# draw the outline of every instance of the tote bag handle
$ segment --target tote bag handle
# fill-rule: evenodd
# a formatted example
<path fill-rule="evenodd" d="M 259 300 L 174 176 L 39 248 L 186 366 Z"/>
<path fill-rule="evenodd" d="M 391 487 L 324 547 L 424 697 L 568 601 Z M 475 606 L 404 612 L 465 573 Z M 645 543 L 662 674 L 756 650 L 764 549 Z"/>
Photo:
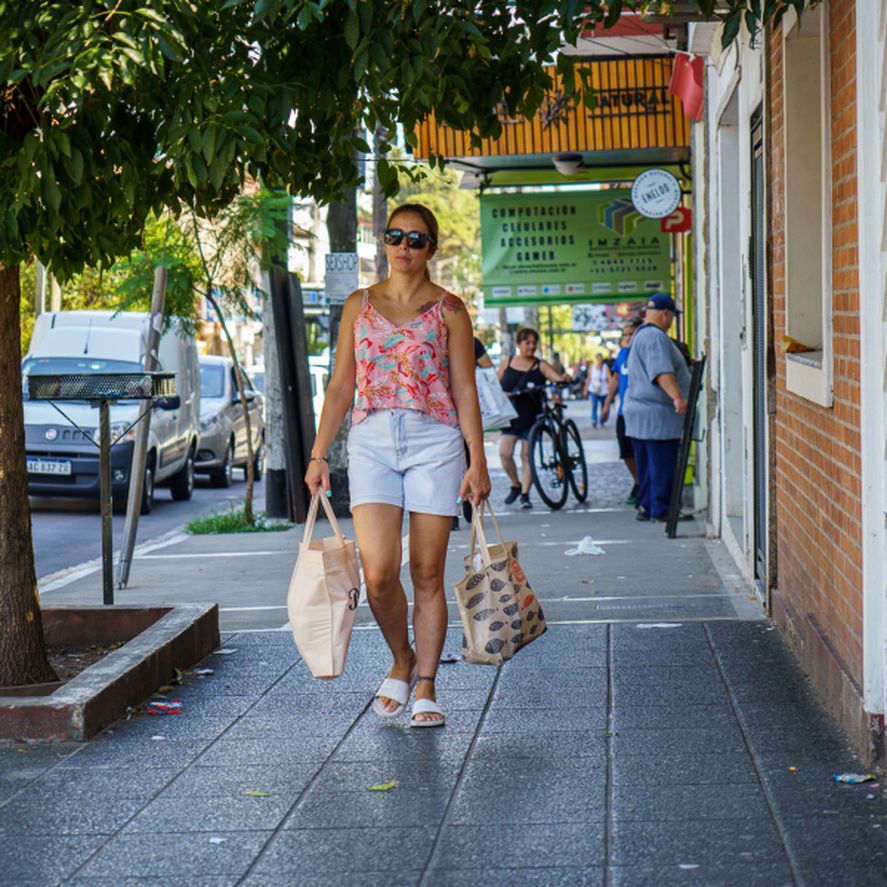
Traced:
<path fill-rule="evenodd" d="M 325 494 L 318 491 L 312 498 L 307 516 L 301 546 L 307 546 L 311 541 L 318 511 L 318 503 L 322 504 L 333 531 L 342 546 L 346 545 L 347 540 L 343 533 L 329 501 Z"/>

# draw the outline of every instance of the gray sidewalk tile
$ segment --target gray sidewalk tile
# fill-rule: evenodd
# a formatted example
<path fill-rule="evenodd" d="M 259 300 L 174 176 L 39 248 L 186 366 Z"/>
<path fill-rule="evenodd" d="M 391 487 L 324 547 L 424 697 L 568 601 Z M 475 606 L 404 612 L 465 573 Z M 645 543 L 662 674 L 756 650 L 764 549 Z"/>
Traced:
<path fill-rule="evenodd" d="M 200 755 L 211 740 L 183 738 L 177 740 L 153 741 L 146 737 L 110 735 L 105 734 L 85 745 L 61 764 L 60 769 L 70 770 L 83 769 L 132 769 L 136 771 L 153 768 L 185 767 Z"/>
<path fill-rule="evenodd" d="M 713 704 L 687 704 L 678 706 L 656 705 L 634 705 L 630 701 L 613 705 L 614 725 L 618 731 L 636 729 L 724 729 L 735 728 L 737 722 L 734 708 L 726 701 Z"/>
<path fill-rule="evenodd" d="M 198 887 L 193 877 L 156 877 L 149 875 L 133 877 L 114 877 L 102 878 L 90 877 L 85 879 L 80 877 L 65 882 L 65 887 Z M 241 876 L 229 875 L 221 875 L 213 876 L 202 874 L 199 881 L 199 887 L 235 887 Z"/>
<path fill-rule="evenodd" d="M 616 820 L 613 827 L 612 861 L 614 865 L 651 865 L 662 866 L 698 863 L 723 865 L 769 863 L 786 859 L 778 834 L 772 820 L 731 819 L 721 820 L 694 821 L 692 830 L 682 821 L 649 821 L 643 822 Z"/>
<path fill-rule="evenodd" d="M 276 796 L 296 798 L 319 769 L 320 763 L 288 763 L 284 766 L 275 766 L 271 764 L 232 767 L 224 766 L 204 766 L 199 762 L 182 773 L 163 790 L 162 798 L 215 797 L 236 797 L 247 791 L 264 791 Z"/>
<path fill-rule="evenodd" d="M 335 736 L 306 738 L 294 735 L 289 741 L 281 739 L 265 738 L 229 740 L 224 737 L 214 742 L 199 758 L 200 766 L 230 767 L 271 765 L 276 766 L 285 766 L 291 763 L 301 763 L 322 762 L 330 755 L 340 738 Z"/>
<path fill-rule="evenodd" d="M 336 872 L 328 874 L 308 874 L 300 873 L 297 881 L 293 875 L 267 874 L 251 874 L 237 886 L 240 887 L 418 887 L 422 874 L 421 870 L 410 870 L 398 868 L 387 871 L 368 871 L 348 873 Z"/>
<path fill-rule="evenodd" d="M 279 831 L 272 839 L 252 871 L 256 876 L 277 877 L 283 883 L 291 882 L 294 875 L 306 880 L 340 875 L 339 884 L 348 883 L 347 873 L 358 873 L 362 884 L 365 873 L 379 872 L 388 875 L 399 870 L 414 870 L 423 868 L 430 852 L 435 828 L 384 826 L 347 829 L 296 829 Z"/>
<path fill-rule="evenodd" d="M 102 845 L 106 838 L 100 835 L 55 835 L 51 836 L 31 835 L 22 836 L 14 841 L 6 840 L 0 841 L 0 884 L 17 886 L 28 883 L 45 885 L 57 883 L 71 874 Z"/>
<path fill-rule="evenodd" d="M 662 752 L 652 759 L 648 754 L 633 755 L 624 753 L 614 759 L 613 782 L 629 785 L 662 784 L 697 784 L 756 783 L 758 778 L 749 754 L 702 753 L 684 750 L 666 753 Z"/>
<path fill-rule="evenodd" d="M 429 872 L 423 883 L 429 887 L 514 887 L 578 887 L 604 887 L 605 879 L 603 868 L 558 867 L 540 868 L 489 868 L 472 871 L 436 868 Z"/>
<path fill-rule="evenodd" d="M 624 685 L 615 685 L 613 691 L 613 701 L 615 707 L 623 704 L 646 705 L 667 705 L 675 708 L 693 704 L 725 704 L 729 699 L 725 685 L 712 683 L 704 685 L 684 685 L 658 686 L 650 684 L 629 687 Z"/>
<path fill-rule="evenodd" d="M 369 786 L 383 784 L 393 780 L 397 782 L 400 794 L 411 791 L 434 791 L 441 794 L 451 794 L 462 766 L 462 760 L 454 758 L 450 761 L 429 759 L 419 765 L 414 759 L 395 757 L 364 762 L 342 762 L 331 760 L 325 765 L 312 786 L 312 793 L 336 794 L 342 792 L 357 792 L 367 790 Z"/>
<path fill-rule="evenodd" d="M 16 843 L 21 836 L 49 835 L 110 835 L 122 827 L 146 802 L 141 799 L 123 799 L 95 796 L 86 801 L 81 797 L 69 797 L 59 792 L 45 794 L 41 791 L 32 791 L 19 796 L 0 807 L 0 836 L 5 841 Z"/>
<path fill-rule="evenodd" d="M 740 755 L 747 750 L 743 735 L 736 724 L 710 728 L 675 728 L 653 727 L 645 729 L 624 728 L 617 731 L 613 739 L 614 754 L 618 756 L 625 754 L 635 755 L 646 754 L 653 758 L 663 753 L 682 752 L 718 753 L 723 752 L 732 755 Z"/>
<path fill-rule="evenodd" d="M 438 761 L 448 762 L 462 761 L 473 738 L 470 732 L 450 732 L 449 728 L 412 730 L 406 727 L 386 726 L 381 725 L 375 730 L 353 731 L 336 750 L 331 760 L 341 762 L 373 761 L 392 758 L 412 761 L 418 764 L 431 765 Z"/>
<path fill-rule="evenodd" d="M 586 779 L 559 783 L 555 780 L 541 779 L 539 784 L 531 785 L 500 783 L 459 788 L 449 814 L 448 822 L 453 825 L 469 825 L 487 826 L 490 822 L 510 824 L 520 828 L 532 824 L 588 823 L 590 828 L 602 830 L 605 816 L 605 786 L 603 780 Z"/>
<path fill-rule="evenodd" d="M 497 733 L 493 734 L 481 733 L 473 749 L 473 759 L 481 761 L 492 759 L 513 760 L 529 759 L 543 762 L 576 759 L 582 760 L 591 770 L 603 768 L 606 751 L 603 729 L 598 733 L 587 731 L 520 734 Z"/>
<path fill-rule="evenodd" d="M 612 887 L 795 887 L 796 881 L 787 862 L 760 861 L 753 864 L 715 864 L 683 863 L 696 868 L 683 867 L 679 864 L 648 866 L 619 865 L 612 867 Z"/>
<path fill-rule="evenodd" d="M 740 819 L 746 818 L 766 820 L 771 815 L 766 796 L 762 788 L 756 783 L 692 785 L 639 785 L 618 783 L 614 785 L 612 815 L 615 820 L 647 822 L 659 820 L 688 822 L 695 820 Z"/>
<path fill-rule="evenodd" d="M 295 799 L 288 792 L 274 793 L 269 791 L 265 797 L 247 796 L 242 793 L 227 795 L 183 797 L 163 795 L 150 803 L 123 829 L 122 834 L 139 833 L 161 833 L 173 831 L 184 834 L 194 832 L 273 830 L 279 826 L 289 811 Z"/>
<path fill-rule="evenodd" d="M 596 826 L 592 821 L 551 824 L 519 824 L 449 825 L 442 830 L 432 863 L 433 870 L 446 869 L 469 871 L 487 869 L 493 866 L 512 868 L 535 868 L 564 867 L 579 868 L 601 865 L 604 859 L 603 822 Z"/>
<path fill-rule="evenodd" d="M 368 791 L 372 781 L 351 792 L 332 792 L 326 789 L 312 787 L 283 825 L 283 829 L 353 829 L 363 827 L 409 827 L 421 823 L 428 826 L 437 826 L 442 820 L 449 801 L 451 786 L 442 791 L 433 786 L 418 788 L 399 785 L 388 791 Z"/>
<path fill-rule="evenodd" d="M 547 707 L 543 708 L 531 707 L 491 707 L 484 720 L 483 729 L 486 735 L 497 733 L 544 735 L 563 732 L 570 733 L 587 733 L 604 731 L 606 724 L 606 711 L 602 706 L 594 707 L 587 707 L 577 704 L 573 705 L 570 698 L 557 697 L 549 702 L 558 702 L 563 707 Z"/>
<path fill-rule="evenodd" d="M 259 831 L 219 831 L 214 833 L 156 833 L 148 836 L 138 833 L 119 834 L 110 839 L 97 854 L 78 870 L 77 877 L 88 885 L 94 878 L 137 877 L 142 875 L 161 878 L 181 876 L 186 869 L 195 885 L 201 884 L 202 877 L 238 877 L 243 875 L 271 834 Z M 223 839 L 221 843 L 211 843 L 210 837 Z"/>

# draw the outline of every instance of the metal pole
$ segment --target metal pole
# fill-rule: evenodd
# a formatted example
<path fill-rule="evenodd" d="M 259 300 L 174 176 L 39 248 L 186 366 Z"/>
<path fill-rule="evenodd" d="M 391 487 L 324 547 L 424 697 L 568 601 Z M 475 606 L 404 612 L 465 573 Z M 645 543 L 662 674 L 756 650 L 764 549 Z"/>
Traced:
<path fill-rule="evenodd" d="M 112 504 L 110 453 L 111 448 L 109 406 L 108 400 L 102 398 L 99 402 L 99 422 L 100 454 L 99 458 L 102 556 L 103 592 L 103 604 L 114 605 L 113 566 Z"/>
<path fill-rule="evenodd" d="M 135 435 L 126 512 L 118 571 L 117 585 L 121 590 L 127 586 L 136 538 L 143 490 L 152 405 L 152 401 L 141 401 L 139 418 L 134 428 Z M 156 371 L 158 361 L 157 354 L 162 326 L 167 278 L 167 268 L 157 267 L 155 272 L 150 324 L 147 347 L 144 359 L 144 371 Z"/>

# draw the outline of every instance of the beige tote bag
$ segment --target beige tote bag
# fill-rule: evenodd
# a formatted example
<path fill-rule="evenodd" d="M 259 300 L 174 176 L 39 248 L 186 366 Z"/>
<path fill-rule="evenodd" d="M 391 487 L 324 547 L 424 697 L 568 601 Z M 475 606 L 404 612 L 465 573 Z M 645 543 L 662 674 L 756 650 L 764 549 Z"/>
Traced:
<path fill-rule="evenodd" d="M 360 582 L 355 545 L 344 536 L 327 497 L 321 492 L 312 497 L 297 560 L 288 590 L 288 612 L 297 649 L 314 676 L 325 679 L 339 677 L 344 670 L 353 625 L 359 600 Z M 319 501 L 323 506 L 335 535 L 316 540 L 312 539 Z"/>
<path fill-rule="evenodd" d="M 483 513 L 486 503 L 482 503 L 473 512 L 471 538 L 468 555 L 465 559 L 466 577 L 454 587 L 463 626 L 463 658 L 472 663 L 497 665 L 513 657 L 516 652 L 544 633 L 547 627 L 542 609 L 519 563 L 517 543 L 513 541 L 505 542 L 494 515 L 490 512 L 499 542 L 488 546 L 483 527 Z"/>

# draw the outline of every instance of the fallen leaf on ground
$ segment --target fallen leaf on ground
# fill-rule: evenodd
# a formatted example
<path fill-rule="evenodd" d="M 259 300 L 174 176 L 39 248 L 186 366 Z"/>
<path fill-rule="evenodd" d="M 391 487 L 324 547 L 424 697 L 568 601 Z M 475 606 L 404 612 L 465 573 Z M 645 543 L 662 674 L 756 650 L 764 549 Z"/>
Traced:
<path fill-rule="evenodd" d="M 373 791 L 388 791 L 397 786 L 397 782 L 393 780 L 391 781 L 374 785 L 368 787 L 368 790 Z"/>
<path fill-rule="evenodd" d="M 247 790 L 243 792 L 243 795 L 253 797 L 267 797 L 271 795 L 266 792 L 259 791 L 253 790 Z"/>

